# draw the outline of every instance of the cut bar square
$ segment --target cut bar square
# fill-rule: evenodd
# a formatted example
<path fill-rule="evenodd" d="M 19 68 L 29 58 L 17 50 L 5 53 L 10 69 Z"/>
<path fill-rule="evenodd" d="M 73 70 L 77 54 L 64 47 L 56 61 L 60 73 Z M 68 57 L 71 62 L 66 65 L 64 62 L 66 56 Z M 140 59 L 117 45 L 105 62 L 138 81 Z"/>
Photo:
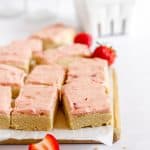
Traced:
<path fill-rule="evenodd" d="M 32 35 L 31 37 L 41 39 L 43 41 L 44 49 L 52 48 L 57 47 L 61 45 L 71 44 L 73 41 L 74 37 L 76 33 L 74 29 L 71 27 L 67 26 L 63 24 L 53 24 L 55 25 L 50 25 L 44 28 L 40 31 Z"/>
<path fill-rule="evenodd" d="M 23 70 L 20 69 L 13 66 L 2 64 L 0 64 L 0 85 L 5 86 L 9 86 L 13 89 L 12 90 L 13 95 L 12 93 L 13 98 L 17 96 L 21 87 L 24 85 L 24 80 L 26 75 Z"/>
<path fill-rule="evenodd" d="M 43 45 L 42 40 L 34 38 L 28 38 L 26 39 L 20 40 L 16 40 L 11 43 L 12 45 L 17 46 L 26 46 L 27 47 L 28 46 L 30 50 L 31 48 L 32 54 L 32 56 L 34 60 L 34 56 L 36 52 L 40 52 L 43 51 Z"/>
<path fill-rule="evenodd" d="M 75 60 L 74 57 L 88 57 L 92 54 L 91 53 L 87 46 L 83 44 L 69 44 L 71 45 L 67 45 L 56 48 L 46 50 L 46 51 L 40 53 L 40 52 L 35 55 L 35 58 L 38 64 L 51 64 L 55 63 L 62 64 L 60 63 L 64 64 L 64 62 L 68 63 L 73 61 L 71 60 Z M 72 59 L 67 59 L 70 58 Z"/>
<path fill-rule="evenodd" d="M 110 98 L 107 94 L 104 86 L 91 80 L 92 79 L 79 80 L 81 79 L 77 79 L 65 85 L 64 85 L 62 93 L 64 109 L 67 117 L 68 119 L 69 125 L 71 129 L 77 129 L 90 126 L 93 127 L 105 125 L 109 125 L 111 122 L 112 118 L 112 114 Z"/>
<path fill-rule="evenodd" d="M 24 47 L 22 46 L 27 47 L 28 51 L 30 48 L 32 52 L 32 60 L 30 62 L 30 70 L 28 71 L 32 70 L 33 66 L 34 68 L 36 64 L 35 56 L 36 58 L 36 53 L 38 52 L 42 52 L 43 50 L 43 44 L 42 40 L 34 38 L 26 38 L 28 39 L 16 40 L 11 43 L 11 45 L 18 47 Z"/>
<path fill-rule="evenodd" d="M 65 72 L 64 68 L 58 65 L 40 65 L 36 66 L 28 76 L 26 82 L 26 83 L 31 84 L 39 84 L 44 85 L 57 86 L 59 90 L 60 88 L 61 90 L 61 87 L 64 81 L 65 77 Z"/>
<path fill-rule="evenodd" d="M 68 83 L 74 80 L 74 79 L 81 78 L 84 80 L 84 78 L 89 77 L 87 78 L 91 78 L 91 80 L 92 80 L 105 85 L 108 86 L 108 66 L 107 61 L 106 61 L 102 59 L 97 58 L 93 59 L 81 58 L 80 59 L 71 63 L 68 67 L 68 74 L 66 83 Z"/>
<path fill-rule="evenodd" d="M 11 100 L 12 102 L 11 93 L 11 88 L 9 87 L 4 86 L 0 86 L 0 128 L 9 128 L 10 126 L 10 121 L 11 105 Z"/>
<path fill-rule="evenodd" d="M 15 101 L 15 106 L 12 113 L 11 127 L 15 129 L 26 130 L 48 130 L 53 128 L 54 120 L 54 116 L 57 108 L 58 98 L 58 91 L 56 87 L 50 86 L 37 85 L 33 85 L 27 84 L 29 85 L 25 85 L 21 90 L 20 94 L 16 100 Z"/>
<path fill-rule="evenodd" d="M 6 46 L 0 47 L 0 64 L 5 64 L 14 66 L 23 70 L 26 72 L 28 72 L 29 71 L 30 63 L 32 56 L 32 52 L 30 47 L 27 46 L 29 45 L 23 45 L 11 44 Z"/>

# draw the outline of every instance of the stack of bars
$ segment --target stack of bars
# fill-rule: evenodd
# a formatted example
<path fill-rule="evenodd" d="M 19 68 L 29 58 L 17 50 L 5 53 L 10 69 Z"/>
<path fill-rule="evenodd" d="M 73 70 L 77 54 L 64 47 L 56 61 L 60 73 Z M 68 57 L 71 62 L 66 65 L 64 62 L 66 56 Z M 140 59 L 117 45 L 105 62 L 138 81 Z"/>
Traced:
<path fill-rule="evenodd" d="M 49 26 L 23 40 L 16 40 L 5 46 L 0 46 L 0 92 L 1 90 L 0 99 L 0 128 L 10 128 L 18 130 L 48 130 L 53 129 L 54 125 L 55 115 L 59 109 L 58 104 L 62 104 L 65 113 L 71 129 L 76 129 L 89 126 L 93 127 L 98 126 L 107 125 L 111 123 L 112 118 L 111 101 L 109 95 L 109 84 L 108 65 L 106 61 L 98 58 L 90 59 L 91 53 L 87 46 L 80 44 L 74 44 L 73 41 L 76 31 L 71 27 L 60 24 L 55 24 L 50 26 Z"/>

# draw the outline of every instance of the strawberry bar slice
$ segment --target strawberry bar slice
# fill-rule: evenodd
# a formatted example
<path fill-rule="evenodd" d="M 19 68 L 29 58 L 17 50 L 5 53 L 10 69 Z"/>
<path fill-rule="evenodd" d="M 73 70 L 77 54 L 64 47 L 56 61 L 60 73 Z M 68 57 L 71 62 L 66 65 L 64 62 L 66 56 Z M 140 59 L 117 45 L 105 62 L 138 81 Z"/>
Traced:
<path fill-rule="evenodd" d="M 62 64 L 60 63 L 66 61 L 70 62 L 72 62 L 69 58 L 69 61 L 68 61 L 68 57 L 71 57 L 72 60 L 74 57 L 88 57 L 92 54 L 91 53 L 87 46 L 82 44 L 70 44 L 72 45 L 62 46 L 58 48 L 52 49 L 47 50 L 42 53 L 37 53 L 36 58 L 37 63 L 42 64 L 50 64 L 57 63 Z"/>
<path fill-rule="evenodd" d="M 98 83 L 106 85 L 108 88 L 109 83 L 108 82 L 108 66 L 107 61 L 106 61 L 102 59 L 97 58 L 93 59 L 88 59 L 82 58 L 80 59 L 76 61 L 75 61 L 68 66 L 67 80 L 66 83 L 72 82 L 74 79 L 81 78 L 84 80 L 84 78 L 88 78 L 88 77 L 92 79 L 90 80 L 96 81 Z"/>
<path fill-rule="evenodd" d="M 29 49 L 31 49 L 33 57 L 33 59 L 36 52 L 40 52 L 43 51 L 43 45 L 42 40 L 34 38 L 27 38 L 29 39 L 19 40 L 13 41 L 11 44 L 15 46 L 23 46 L 24 45 L 29 47 Z"/>
<path fill-rule="evenodd" d="M 58 98 L 58 92 L 57 88 L 52 86 L 34 85 L 28 85 L 30 84 L 23 86 L 19 95 L 15 101 L 15 106 L 12 112 L 11 121 L 11 127 L 15 129 L 26 130 L 48 130 L 53 128 L 54 118 L 55 113 L 57 108 Z"/>
<path fill-rule="evenodd" d="M 27 46 L 29 45 L 21 45 L 11 44 L 7 46 L 0 47 L 0 63 L 2 64 L 6 64 L 14 66 L 24 70 L 26 72 L 30 71 L 29 70 L 30 63 L 32 56 L 32 52 L 30 47 Z"/>
<path fill-rule="evenodd" d="M 31 84 L 47 85 L 54 86 L 58 87 L 58 89 L 61 89 L 61 87 L 64 81 L 65 77 L 65 72 L 64 68 L 58 65 L 39 65 L 37 66 L 36 66 L 28 76 L 26 82 L 26 83 Z"/>
<path fill-rule="evenodd" d="M 26 75 L 23 70 L 19 69 L 15 67 L 3 64 L 0 64 L 0 85 L 5 86 L 10 86 L 12 88 L 13 96 L 14 97 L 16 97 L 18 94 L 20 89 L 24 84 L 24 80 Z"/>
<path fill-rule="evenodd" d="M 44 49 L 52 48 L 53 47 L 57 47 L 61 45 L 71 44 L 73 41 L 74 37 L 76 33 L 76 32 L 73 28 L 63 24 L 52 24 L 54 25 L 50 25 L 44 28 L 40 31 L 32 35 L 31 37 L 41 39 L 43 41 Z"/>
<path fill-rule="evenodd" d="M 11 96 L 11 88 L 9 87 L 4 86 L 0 86 L 0 128 L 9 128 L 10 124 L 10 120 L 11 104 L 12 99 Z"/>
<path fill-rule="evenodd" d="M 68 84 L 64 85 L 62 92 L 63 102 L 65 112 L 71 129 L 78 129 L 84 127 L 92 126 L 93 127 L 105 125 L 109 125 L 111 122 L 112 116 L 111 103 L 109 95 L 108 95 L 104 86 L 91 80 L 88 78 L 84 80 L 77 79 Z"/>

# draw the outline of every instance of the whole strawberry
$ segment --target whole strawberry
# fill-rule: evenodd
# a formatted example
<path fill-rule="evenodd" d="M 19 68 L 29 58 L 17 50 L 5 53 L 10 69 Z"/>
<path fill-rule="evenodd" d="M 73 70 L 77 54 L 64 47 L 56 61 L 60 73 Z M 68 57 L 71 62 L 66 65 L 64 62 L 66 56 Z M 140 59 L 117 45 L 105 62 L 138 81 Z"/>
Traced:
<path fill-rule="evenodd" d="M 106 45 L 101 45 L 97 47 L 94 51 L 92 55 L 92 57 L 97 57 L 107 60 L 108 64 L 110 65 L 114 63 L 116 57 L 116 53 L 114 49 L 112 47 L 104 46 Z"/>
<path fill-rule="evenodd" d="M 80 32 L 82 33 L 79 33 L 75 36 L 74 41 L 74 43 L 78 43 L 87 45 L 89 48 L 92 44 L 92 36 L 89 34 L 84 32 Z"/>

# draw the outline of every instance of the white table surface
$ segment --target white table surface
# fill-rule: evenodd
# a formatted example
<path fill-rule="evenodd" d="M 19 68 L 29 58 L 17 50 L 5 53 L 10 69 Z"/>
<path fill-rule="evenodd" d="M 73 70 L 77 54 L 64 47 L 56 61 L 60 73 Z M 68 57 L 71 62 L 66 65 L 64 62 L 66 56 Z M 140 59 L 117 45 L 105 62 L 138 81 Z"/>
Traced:
<path fill-rule="evenodd" d="M 150 20 L 148 20 L 150 16 L 148 12 L 150 12 L 148 4 L 149 4 L 148 0 L 143 0 L 144 3 L 140 0 L 137 3 L 135 11 L 133 17 L 131 31 L 131 35 L 122 37 L 109 38 L 101 41 L 105 41 L 112 44 L 116 48 L 118 55 L 116 66 L 119 78 L 120 105 L 121 109 L 122 135 L 121 140 L 116 143 L 111 147 L 106 146 L 98 144 L 60 144 L 61 150 L 84 150 L 108 150 L 112 149 L 117 150 L 125 149 L 130 150 L 148 150 L 150 145 L 150 116 L 149 118 L 150 110 L 150 96 L 149 92 L 150 88 L 150 71 L 149 67 L 150 63 Z M 18 19 L 8 20 L 0 19 L 0 44 L 6 43 L 16 38 L 24 37 L 30 33 L 36 30 L 46 23 L 36 23 L 30 22 L 26 20 Z M 0 150 L 27 150 L 27 146 L 0 146 Z"/>

